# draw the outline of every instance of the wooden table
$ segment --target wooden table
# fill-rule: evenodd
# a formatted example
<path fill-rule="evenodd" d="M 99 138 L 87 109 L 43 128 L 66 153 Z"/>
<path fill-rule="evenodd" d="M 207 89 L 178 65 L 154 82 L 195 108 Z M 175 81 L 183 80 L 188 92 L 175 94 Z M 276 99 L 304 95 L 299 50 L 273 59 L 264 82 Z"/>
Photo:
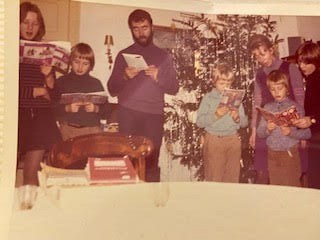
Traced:
<path fill-rule="evenodd" d="M 85 165 L 87 161 L 88 157 L 92 157 L 128 155 L 132 161 L 140 180 L 144 181 L 145 179 L 146 157 L 152 153 L 154 147 L 152 141 L 146 137 L 142 136 L 127 135 L 116 133 L 102 132 L 104 133 L 100 133 L 83 135 L 72 138 L 56 143 L 50 151 L 47 163 L 48 165 L 60 168 L 73 168 L 79 165 Z"/>

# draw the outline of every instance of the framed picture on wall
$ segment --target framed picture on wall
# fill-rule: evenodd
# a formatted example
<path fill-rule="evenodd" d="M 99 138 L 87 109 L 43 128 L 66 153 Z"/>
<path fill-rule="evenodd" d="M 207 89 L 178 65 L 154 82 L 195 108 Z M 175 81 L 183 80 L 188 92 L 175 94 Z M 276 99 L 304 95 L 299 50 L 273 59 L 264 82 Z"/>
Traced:
<path fill-rule="evenodd" d="M 153 25 L 153 43 L 157 46 L 164 49 L 168 50 L 171 54 L 174 54 L 172 50 L 175 49 L 174 53 L 182 56 L 183 55 L 184 60 L 189 62 L 189 65 L 194 65 L 194 52 L 192 48 L 183 44 L 184 43 L 192 41 L 192 31 L 189 29 L 178 28 L 173 26 L 170 27 L 168 26 Z"/>
<path fill-rule="evenodd" d="M 153 25 L 153 40 L 154 44 L 161 48 L 168 49 L 174 49 L 177 43 L 177 40 L 179 36 L 184 38 L 184 40 L 193 38 L 192 37 L 191 31 L 190 29 L 186 29 L 178 28 L 174 26 L 167 26 Z"/>
<path fill-rule="evenodd" d="M 161 48 L 170 49 L 174 48 L 176 43 L 176 35 L 177 31 L 182 31 L 180 30 L 179 30 L 174 27 L 170 27 L 164 26 L 154 25 L 153 28 L 153 41 L 155 45 Z"/>

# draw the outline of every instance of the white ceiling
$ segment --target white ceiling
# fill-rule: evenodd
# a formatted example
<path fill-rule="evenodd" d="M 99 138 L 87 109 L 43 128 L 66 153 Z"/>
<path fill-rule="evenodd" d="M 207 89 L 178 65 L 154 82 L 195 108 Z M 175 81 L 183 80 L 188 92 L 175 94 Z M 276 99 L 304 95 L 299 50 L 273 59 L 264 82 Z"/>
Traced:
<path fill-rule="evenodd" d="M 267 15 L 271 14 L 276 15 L 292 15 L 313 16 L 320 15 L 320 0 L 134 0 L 74 0 L 72 1 L 77 1 L 101 3 L 121 5 L 130 6 L 152 8 L 190 12 L 195 12 L 219 14 L 258 14 Z"/>

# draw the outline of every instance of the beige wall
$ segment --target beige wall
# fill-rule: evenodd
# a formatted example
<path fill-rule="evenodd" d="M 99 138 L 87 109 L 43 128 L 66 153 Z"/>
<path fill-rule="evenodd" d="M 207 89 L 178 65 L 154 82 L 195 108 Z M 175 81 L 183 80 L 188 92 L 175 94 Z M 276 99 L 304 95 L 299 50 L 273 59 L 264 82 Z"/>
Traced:
<path fill-rule="evenodd" d="M 134 8 L 125 6 L 103 4 L 81 3 L 80 20 L 80 30 L 79 39 L 90 44 L 94 49 L 96 56 L 96 66 L 92 73 L 97 77 L 105 84 L 111 72 L 108 68 L 106 54 L 106 48 L 104 45 L 104 37 L 107 33 L 113 35 L 115 44 L 112 48 L 112 54 L 114 59 L 118 51 L 126 47 L 132 43 L 131 35 L 127 25 L 127 17 Z M 283 57 L 288 55 L 288 50 L 287 37 L 294 36 L 302 36 L 307 38 L 315 36 L 320 39 L 316 34 L 320 35 L 317 30 L 318 22 L 320 21 L 320 17 L 273 16 L 272 17 L 273 20 L 277 21 L 277 29 L 280 38 L 282 38 L 286 41 L 280 45 L 280 55 Z M 170 26 L 172 18 L 176 18 L 181 19 L 180 12 L 167 10 L 147 9 L 151 14 L 156 25 Z"/>
<path fill-rule="evenodd" d="M 298 17 L 298 24 L 299 36 L 301 36 L 308 40 L 312 39 L 314 41 L 319 41 L 320 39 L 320 29 L 319 31 L 320 23 L 320 17 L 315 17 L 305 16 L 303 17 Z"/>

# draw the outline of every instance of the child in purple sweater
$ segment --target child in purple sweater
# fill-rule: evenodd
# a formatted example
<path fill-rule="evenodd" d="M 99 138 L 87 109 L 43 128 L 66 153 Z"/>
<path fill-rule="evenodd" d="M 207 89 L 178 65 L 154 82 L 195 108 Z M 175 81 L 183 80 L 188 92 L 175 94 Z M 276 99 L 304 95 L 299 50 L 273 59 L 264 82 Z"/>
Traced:
<path fill-rule="evenodd" d="M 298 146 L 300 140 L 311 138 L 311 133 L 309 128 L 304 129 L 300 129 L 290 125 L 283 125 L 279 126 L 273 121 L 262 118 L 259 123 L 257 130 L 258 137 L 262 138 L 266 138 L 266 142 L 268 149 L 268 167 L 270 182 L 270 184 L 277 185 L 296 186 L 300 186 L 299 178 L 301 173 L 299 149 Z M 279 70 L 274 70 L 267 76 L 267 86 L 274 100 L 275 101 L 267 103 L 263 108 L 274 113 L 282 111 L 292 106 L 295 106 L 298 112 L 299 116 L 304 117 L 304 110 L 302 106 L 297 104 L 296 102 L 288 98 L 289 90 L 289 82 L 287 76 Z"/>

